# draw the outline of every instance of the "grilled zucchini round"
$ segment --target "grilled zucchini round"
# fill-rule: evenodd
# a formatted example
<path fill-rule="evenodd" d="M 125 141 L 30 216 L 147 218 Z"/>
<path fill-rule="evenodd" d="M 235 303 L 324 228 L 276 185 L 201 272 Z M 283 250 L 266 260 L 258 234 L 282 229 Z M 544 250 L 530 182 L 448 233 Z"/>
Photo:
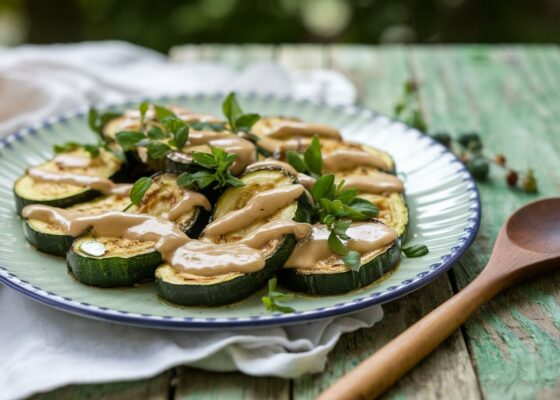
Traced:
<path fill-rule="evenodd" d="M 243 299 L 263 286 L 284 264 L 291 254 L 296 244 L 296 238 L 292 235 L 285 235 L 280 238 L 269 242 L 260 250 L 265 259 L 265 265 L 262 270 L 252 273 L 233 273 L 197 279 L 190 279 L 185 277 L 166 264 L 160 266 L 156 272 L 156 279 L 160 296 L 165 299 L 176 304 L 214 306 L 232 303 Z M 216 220 L 227 213 L 242 208 L 255 193 L 283 186 L 292 185 L 296 180 L 292 175 L 280 170 L 262 170 L 245 174 L 241 178 L 246 185 L 242 187 L 230 188 L 224 192 L 216 204 L 212 218 Z M 310 206 L 307 198 L 304 193 L 298 200 L 266 219 L 254 222 L 252 225 L 218 238 L 215 243 L 235 243 L 265 223 L 275 220 L 282 219 L 293 220 L 299 222 L 310 222 Z"/>

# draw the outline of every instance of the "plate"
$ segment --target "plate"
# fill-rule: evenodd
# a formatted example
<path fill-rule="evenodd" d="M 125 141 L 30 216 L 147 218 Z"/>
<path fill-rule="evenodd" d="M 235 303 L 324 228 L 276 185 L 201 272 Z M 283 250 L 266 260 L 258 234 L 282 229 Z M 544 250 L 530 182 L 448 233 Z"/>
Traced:
<path fill-rule="evenodd" d="M 267 313 L 260 301 L 265 289 L 238 303 L 219 308 L 183 307 L 167 303 L 158 297 L 154 283 L 147 283 L 129 288 L 102 289 L 79 284 L 69 273 L 64 259 L 43 254 L 28 245 L 23 235 L 22 222 L 15 212 L 12 190 L 13 183 L 23 172 L 25 168 L 51 158 L 53 144 L 69 141 L 95 141 L 95 135 L 88 129 L 85 109 L 50 118 L 43 122 L 17 132 L 0 141 L 0 281 L 41 303 L 75 314 L 120 323 L 171 329 L 206 329 L 281 325 L 305 322 L 354 312 L 378 304 L 394 300 L 427 284 L 449 269 L 474 241 L 480 222 L 480 204 L 478 191 L 472 178 L 461 162 L 441 145 L 422 133 L 398 121 L 369 110 L 352 106 L 333 106 L 288 98 L 250 94 L 239 97 L 244 109 L 264 115 L 290 115 L 335 126 L 341 130 L 345 139 L 377 147 L 391 154 L 404 181 L 411 214 L 407 244 L 426 244 L 431 251 L 426 257 L 411 259 L 404 257 L 395 272 L 381 281 L 348 294 L 323 297 L 298 296 L 289 304 L 298 311 L 288 314 Z M 221 115 L 221 102 L 225 95 L 215 94 L 156 99 L 159 104 L 177 104 L 196 111 Z M 137 101 L 107 107 L 117 109 L 133 106 Z"/>

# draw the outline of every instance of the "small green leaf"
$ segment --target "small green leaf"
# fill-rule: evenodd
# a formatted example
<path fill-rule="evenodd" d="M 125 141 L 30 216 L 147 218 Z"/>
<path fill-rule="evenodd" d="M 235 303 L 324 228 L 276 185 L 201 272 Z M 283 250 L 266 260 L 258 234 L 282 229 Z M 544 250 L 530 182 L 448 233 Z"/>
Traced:
<path fill-rule="evenodd" d="M 208 171 L 198 171 L 195 173 L 182 173 L 177 179 L 177 185 L 181 187 L 191 187 L 196 184 L 199 189 L 203 189 L 213 182 L 215 178 L 214 174 Z"/>
<path fill-rule="evenodd" d="M 334 191 L 333 185 L 334 183 L 334 175 L 328 174 L 329 175 L 324 175 L 317 179 L 317 180 L 313 186 L 311 192 L 313 198 L 318 204 L 322 198 L 329 198 Z"/>
<path fill-rule="evenodd" d="M 414 245 L 416 246 L 411 246 L 406 248 L 402 248 L 402 252 L 409 258 L 416 258 L 424 256 L 428 254 L 429 250 L 427 246 L 423 245 Z"/>
<path fill-rule="evenodd" d="M 115 137 L 117 142 L 125 152 L 126 151 L 136 147 L 137 143 L 144 139 L 146 136 L 142 132 L 136 131 L 122 131 L 117 133 Z"/>
<path fill-rule="evenodd" d="M 155 126 L 148 131 L 147 135 L 149 139 L 154 140 L 161 140 L 166 139 L 170 137 L 166 132 L 162 131 L 159 127 Z"/>
<path fill-rule="evenodd" d="M 177 130 L 174 134 L 174 139 L 176 148 L 180 150 L 184 147 L 188 139 L 189 135 L 189 127 L 190 126 L 186 125 Z"/>
<path fill-rule="evenodd" d="M 98 111 L 94 108 L 93 107 L 89 109 L 88 116 L 88 122 L 89 126 L 92 131 L 97 132 L 99 131 L 99 127 L 98 123 L 99 119 L 99 115 Z"/>
<path fill-rule="evenodd" d="M 206 168 L 212 169 L 213 168 L 217 167 L 217 164 L 215 159 L 213 155 L 211 154 L 206 153 L 202 152 L 193 152 L 192 154 L 193 160 L 195 163 Z"/>
<path fill-rule="evenodd" d="M 290 293 L 285 293 L 277 291 L 277 284 L 276 277 L 272 277 L 268 282 L 268 295 L 261 298 L 266 310 L 271 311 L 278 311 L 284 313 L 288 313 L 296 311 L 292 307 L 285 306 L 278 304 L 278 301 L 286 301 L 290 300 L 294 298 L 294 294 Z"/>
<path fill-rule="evenodd" d="M 245 185 L 243 181 L 240 179 L 230 174 L 227 178 L 226 181 L 227 184 L 234 187 L 240 187 Z"/>
<path fill-rule="evenodd" d="M 238 131 L 249 132 L 253 125 L 260 119 L 260 115 L 256 114 L 244 114 L 242 115 L 236 119 L 235 124 L 237 132 Z"/>
<path fill-rule="evenodd" d="M 60 144 L 55 144 L 53 147 L 53 151 L 58 154 L 59 153 L 71 152 L 81 147 L 81 145 L 75 142 L 66 142 L 68 143 Z"/>
<path fill-rule="evenodd" d="M 293 151 L 289 151 L 286 153 L 286 157 L 287 161 L 297 172 L 304 173 L 308 170 L 307 169 L 304 162 L 302 158 L 297 152 Z"/>
<path fill-rule="evenodd" d="M 84 149 L 89 153 L 91 158 L 95 158 L 99 157 L 100 153 L 99 145 L 87 144 L 85 146 L 84 144 Z"/>
<path fill-rule="evenodd" d="M 313 174 L 317 176 L 322 176 L 322 165 L 323 165 L 321 149 L 319 140 L 317 136 L 314 136 L 311 143 L 304 153 L 304 160 L 308 170 Z"/>
<path fill-rule="evenodd" d="M 236 122 L 238 118 L 242 116 L 243 112 L 236 98 L 236 94 L 232 91 L 226 98 L 222 104 L 222 111 L 228 122 L 232 131 L 236 132 L 237 130 Z"/>
<path fill-rule="evenodd" d="M 355 199 L 358 192 L 356 189 L 347 189 L 338 192 L 335 197 L 335 199 L 339 200 L 345 204 L 349 204 Z"/>
<path fill-rule="evenodd" d="M 201 131 L 210 131 L 221 132 L 225 130 L 226 128 L 225 123 L 217 122 L 210 122 L 194 121 L 189 123 L 190 127 L 194 130 Z"/>
<path fill-rule="evenodd" d="M 148 177 L 140 177 L 134 184 L 130 192 L 130 197 L 131 201 L 135 206 L 139 206 L 146 192 L 148 191 L 152 184 L 152 178 Z"/>
<path fill-rule="evenodd" d="M 360 268 L 361 264 L 361 257 L 359 253 L 351 250 L 352 251 L 348 251 L 346 255 L 344 255 L 342 259 L 345 264 L 351 267 L 354 271 L 358 272 Z"/>
<path fill-rule="evenodd" d="M 163 106 L 158 105 L 154 105 L 155 114 L 156 114 L 158 120 L 162 122 L 165 118 L 170 116 L 175 117 L 176 117 L 175 113 L 169 109 Z"/>
<path fill-rule="evenodd" d="M 161 159 L 163 158 L 172 150 L 170 146 L 164 143 L 160 142 L 150 142 L 147 146 L 148 155 L 152 158 L 155 159 Z"/>
<path fill-rule="evenodd" d="M 144 127 L 145 121 L 145 116 L 147 111 L 149 107 L 149 103 L 147 102 L 142 102 L 139 106 L 140 116 L 141 128 L 143 131 Z"/>
<path fill-rule="evenodd" d="M 331 251 L 335 252 L 334 253 L 342 256 L 347 254 L 348 251 L 345 246 L 342 242 L 333 231 L 329 234 L 328 241 L 328 245 Z"/>
<path fill-rule="evenodd" d="M 346 233 L 347 230 L 350 226 L 352 221 L 350 220 L 338 220 L 334 223 L 332 232 L 340 239 L 349 240 L 350 238 Z"/>
<path fill-rule="evenodd" d="M 350 203 L 350 207 L 354 210 L 359 212 L 370 218 L 376 217 L 379 213 L 379 208 L 368 200 L 361 198 L 356 198 Z"/>
<path fill-rule="evenodd" d="M 277 285 L 277 279 L 275 276 L 270 279 L 269 278 L 268 285 L 267 284 L 269 293 L 272 292 L 276 291 Z"/>

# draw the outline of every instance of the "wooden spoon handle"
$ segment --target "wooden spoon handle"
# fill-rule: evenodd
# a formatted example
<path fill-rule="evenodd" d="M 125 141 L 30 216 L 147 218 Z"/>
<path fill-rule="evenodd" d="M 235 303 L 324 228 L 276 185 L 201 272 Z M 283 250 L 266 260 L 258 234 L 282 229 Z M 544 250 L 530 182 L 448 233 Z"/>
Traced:
<path fill-rule="evenodd" d="M 498 280 L 487 280 L 480 276 L 458 294 L 447 301 L 428 314 L 363 362 L 352 371 L 343 377 L 319 396 L 320 400 L 333 399 L 364 399 L 377 397 L 390 387 L 401 377 L 423 359 L 452 333 L 480 306 L 501 290 L 503 286 Z"/>

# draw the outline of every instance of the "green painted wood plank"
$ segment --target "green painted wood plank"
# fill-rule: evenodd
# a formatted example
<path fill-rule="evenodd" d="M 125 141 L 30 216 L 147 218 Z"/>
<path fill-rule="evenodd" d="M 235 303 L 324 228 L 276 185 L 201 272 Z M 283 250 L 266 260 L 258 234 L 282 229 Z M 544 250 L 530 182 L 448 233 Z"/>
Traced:
<path fill-rule="evenodd" d="M 178 400 L 190 400 L 223 399 L 231 400 L 242 399 L 252 399 L 265 400 L 270 399 L 287 400 L 290 396 L 288 388 L 289 381 L 275 378 L 256 378 L 247 376 L 240 373 L 222 373 L 206 372 L 189 368 L 180 368 L 177 378 L 178 382 L 174 392 L 174 398 Z"/>
<path fill-rule="evenodd" d="M 421 317 L 451 296 L 452 290 L 447 276 L 443 276 L 435 282 L 413 294 L 384 306 L 385 316 L 382 322 L 370 329 L 365 329 L 343 336 L 329 357 L 327 367 L 324 373 L 293 380 L 293 397 L 307 399 L 313 398 L 337 379 Z M 385 47 L 377 48 L 362 46 L 336 46 L 329 49 L 332 67 L 348 75 L 361 89 L 361 104 L 389 114 L 400 97 L 404 82 L 411 77 L 407 56 L 407 49 L 403 47 Z M 418 367 L 399 382 L 385 397 L 391 399 L 413 399 L 457 398 L 478 399 L 480 395 L 474 372 L 464 340 L 459 331 Z"/>
<path fill-rule="evenodd" d="M 120 400 L 134 400 L 138 399 L 153 400 L 167 400 L 169 397 L 169 391 L 171 376 L 171 372 L 165 372 L 153 378 L 149 379 L 125 382 L 98 384 L 72 385 L 49 392 L 31 397 L 32 400 L 80 400 L 91 399 Z"/>
<path fill-rule="evenodd" d="M 456 48 L 422 48 L 414 50 L 413 65 L 417 77 L 422 83 L 421 94 L 428 121 L 433 130 L 445 129 L 455 133 L 460 131 L 474 129 L 480 132 L 490 153 L 503 152 L 513 165 L 523 167 L 530 165 L 536 170 L 540 185 L 539 197 L 516 192 L 507 188 L 501 172 L 494 171 L 491 182 L 480 185 L 483 204 L 483 220 L 479 237 L 469 252 L 453 270 L 458 287 L 462 288 L 475 277 L 488 259 L 495 237 L 502 223 L 513 210 L 529 201 L 542 196 L 558 195 L 560 158 L 557 145 L 558 138 L 557 115 L 560 102 L 558 95 L 558 81 L 545 69 L 560 71 L 557 49 L 546 47 L 514 47 L 490 48 L 478 46 Z M 479 381 L 485 398 L 492 399 L 514 398 L 524 399 L 541 398 L 558 398 L 560 394 L 560 313 L 560 273 L 555 273 L 507 292 L 491 302 L 466 323 L 464 327 L 475 362 Z"/>

